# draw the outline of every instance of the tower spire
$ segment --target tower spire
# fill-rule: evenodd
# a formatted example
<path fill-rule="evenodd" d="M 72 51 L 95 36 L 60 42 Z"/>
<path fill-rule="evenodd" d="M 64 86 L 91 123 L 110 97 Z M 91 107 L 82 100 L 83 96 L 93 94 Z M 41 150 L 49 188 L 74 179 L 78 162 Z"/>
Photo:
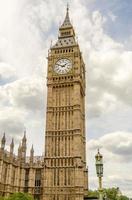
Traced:
<path fill-rule="evenodd" d="M 30 151 L 30 163 L 33 163 L 34 155 L 34 151 L 33 144 Z"/>
<path fill-rule="evenodd" d="M 1 147 L 4 151 L 6 140 L 5 133 L 5 131 L 1 140 Z"/>
<path fill-rule="evenodd" d="M 13 137 L 10 145 L 10 153 L 13 154 L 14 146 L 14 140 Z"/>
<path fill-rule="evenodd" d="M 67 28 L 72 27 L 72 25 L 70 21 L 69 12 L 69 4 L 67 3 L 66 15 L 63 23 L 60 28 Z"/>
<path fill-rule="evenodd" d="M 55 45 L 54 45 L 49 49 L 53 49 L 57 48 L 55 49 L 62 47 L 69 47 L 77 45 L 75 37 L 74 27 L 72 26 L 69 15 L 69 4 L 67 4 L 66 11 L 66 13 L 64 21 L 60 27 L 59 28 L 58 40 Z"/>
<path fill-rule="evenodd" d="M 69 11 L 69 3 L 67 3 L 67 14 Z"/>
<path fill-rule="evenodd" d="M 22 145 L 26 144 L 26 139 L 27 141 L 26 136 L 26 130 L 25 128 L 24 133 L 22 140 Z"/>

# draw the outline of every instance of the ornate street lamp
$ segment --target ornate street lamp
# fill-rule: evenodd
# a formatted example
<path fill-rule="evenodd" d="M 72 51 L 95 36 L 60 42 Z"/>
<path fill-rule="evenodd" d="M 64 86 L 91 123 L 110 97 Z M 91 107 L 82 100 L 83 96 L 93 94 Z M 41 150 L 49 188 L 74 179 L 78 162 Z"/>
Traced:
<path fill-rule="evenodd" d="M 103 198 L 103 191 L 102 184 L 103 170 L 103 157 L 100 153 L 98 148 L 98 152 L 95 156 L 96 164 L 95 163 L 96 167 L 96 170 L 97 176 L 99 180 L 99 189 L 98 187 L 99 195 L 99 200 L 102 200 Z"/>

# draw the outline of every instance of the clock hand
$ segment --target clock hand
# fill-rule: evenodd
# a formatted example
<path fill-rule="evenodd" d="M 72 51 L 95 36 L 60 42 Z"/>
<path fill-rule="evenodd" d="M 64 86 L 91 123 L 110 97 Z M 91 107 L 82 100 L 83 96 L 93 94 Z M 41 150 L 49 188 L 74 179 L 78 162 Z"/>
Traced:
<path fill-rule="evenodd" d="M 58 66 L 62 66 L 60 64 L 56 64 Z"/>
<path fill-rule="evenodd" d="M 56 63 L 57 66 L 62 67 L 63 67 L 63 65 L 57 64 Z"/>
<path fill-rule="evenodd" d="M 63 65 L 61 66 L 64 67 L 65 67 L 67 63 Z"/>
<path fill-rule="evenodd" d="M 60 64 L 55 64 L 58 66 L 63 68 L 64 67 L 68 64 L 66 63 L 62 65 Z"/>

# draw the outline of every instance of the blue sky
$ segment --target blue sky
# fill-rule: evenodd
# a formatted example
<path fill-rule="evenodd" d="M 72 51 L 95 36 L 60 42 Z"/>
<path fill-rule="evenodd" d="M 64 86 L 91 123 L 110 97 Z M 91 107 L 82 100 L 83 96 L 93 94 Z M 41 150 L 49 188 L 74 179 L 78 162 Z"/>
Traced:
<path fill-rule="evenodd" d="M 132 33 L 131 21 L 132 15 L 132 5 L 131 0 L 124 1 L 122 0 L 112 0 L 114 1 L 103 0 L 99 1 L 97 0 L 93 3 L 92 3 L 90 7 L 91 11 L 98 10 L 105 16 L 107 17 L 107 23 L 105 23 L 104 28 L 104 29 L 108 35 L 109 35 L 116 40 L 120 42 L 125 42 L 127 37 L 128 38 L 131 37 Z M 112 17 L 112 16 L 114 17 L 115 15 L 115 22 L 114 20 Z"/>
<path fill-rule="evenodd" d="M 75 29 L 86 66 L 87 87 L 86 92 L 86 124 L 87 146 L 87 157 L 89 169 L 89 178 L 90 188 L 97 188 L 97 180 L 95 172 L 94 157 L 99 146 L 104 156 L 104 187 L 119 186 L 123 193 L 130 196 L 132 188 L 129 184 L 132 180 L 131 170 L 132 166 L 132 127 L 131 123 L 132 113 L 132 69 L 131 65 L 132 61 L 132 30 L 131 26 L 132 8 L 131 0 L 115 0 L 111 1 L 107 0 L 74 0 L 69 1 L 70 7 L 70 17 Z M 15 140 L 15 152 L 26 128 L 28 141 L 28 153 L 33 143 L 36 155 L 41 155 L 44 150 L 45 114 L 46 106 L 46 92 L 47 54 L 51 44 L 56 42 L 58 33 L 59 24 L 62 23 L 65 16 L 67 1 L 57 0 L 24 0 L 18 3 L 18 0 L 6 0 L 0 2 L 0 100 L 0 138 L 4 131 L 6 132 L 7 139 L 6 148 L 8 149 L 12 136 Z M 126 176 L 126 167 L 128 172 Z"/>

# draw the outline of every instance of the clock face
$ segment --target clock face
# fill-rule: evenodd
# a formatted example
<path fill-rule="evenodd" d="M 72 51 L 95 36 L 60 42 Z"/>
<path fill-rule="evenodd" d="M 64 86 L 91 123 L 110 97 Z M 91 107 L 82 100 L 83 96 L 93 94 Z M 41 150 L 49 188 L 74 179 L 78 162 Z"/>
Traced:
<path fill-rule="evenodd" d="M 70 60 L 68 59 L 61 59 L 57 61 L 54 67 L 54 71 L 59 74 L 65 74 L 69 72 L 72 67 L 72 64 Z"/>

